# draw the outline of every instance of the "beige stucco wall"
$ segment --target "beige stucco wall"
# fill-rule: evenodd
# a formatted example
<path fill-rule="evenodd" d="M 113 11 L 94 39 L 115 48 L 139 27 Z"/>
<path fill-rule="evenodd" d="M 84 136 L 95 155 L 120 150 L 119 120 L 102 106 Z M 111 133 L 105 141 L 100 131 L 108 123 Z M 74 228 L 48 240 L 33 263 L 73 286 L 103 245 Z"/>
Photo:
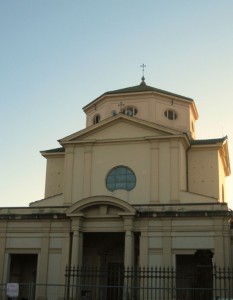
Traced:
<path fill-rule="evenodd" d="M 219 199 L 219 174 L 218 151 L 215 149 L 202 148 L 196 149 L 192 149 L 188 153 L 188 171 L 189 191 L 195 193 L 201 194 Z"/>
<path fill-rule="evenodd" d="M 7 282 L 9 274 L 10 258 L 10 254 L 38 254 L 37 271 L 36 277 L 37 279 L 37 283 L 64 283 L 64 275 L 65 267 L 68 263 L 69 247 L 69 235 L 70 227 L 69 222 L 54 219 L 46 220 L 21 220 L 20 219 L 13 221 L 6 221 L 5 229 L 0 231 L 1 236 L 0 267 L 0 283 Z M 1 228 L 4 228 L 2 221 L 1 223 Z M 3 265 L 3 261 L 9 262 Z"/>
<path fill-rule="evenodd" d="M 73 149 L 72 165 L 66 171 L 72 174 L 72 184 L 70 184 L 70 191 L 67 190 L 71 197 L 73 203 L 86 197 L 98 195 L 104 195 L 117 197 L 126 201 L 132 204 L 165 203 L 179 200 L 179 190 L 186 187 L 186 153 L 182 141 L 165 141 L 155 142 L 145 141 L 117 143 L 96 143 L 84 146 L 78 146 Z M 107 174 L 110 170 L 119 165 L 123 165 L 127 166 L 133 170 L 136 176 L 136 186 L 132 191 L 118 190 L 112 192 L 107 189 L 105 183 Z"/>
<path fill-rule="evenodd" d="M 198 249 L 202 250 L 207 249 L 212 251 L 214 255 L 213 258 L 213 262 L 220 266 L 229 265 L 230 261 L 230 247 L 229 243 L 230 239 L 230 233 L 227 221 L 221 218 L 212 218 L 214 219 L 206 218 L 195 218 L 183 219 L 176 218 L 178 219 L 150 220 L 148 231 L 148 252 L 142 254 L 144 255 L 148 254 L 148 261 L 150 265 L 160 266 L 162 265 L 167 266 L 171 265 L 176 266 L 176 254 L 194 254 Z"/>
<path fill-rule="evenodd" d="M 78 136 L 74 143 L 66 146 L 65 156 L 48 156 L 46 180 L 46 198 L 64 192 L 63 203 L 69 205 L 83 198 L 95 195 L 109 195 L 114 196 L 134 204 L 179 202 L 181 198 L 180 193 L 187 190 L 187 181 L 189 192 L 222 200 L 225 188 L 225 174 L 218 147 L 194 147 L 188 148 L 188 144 L 182 142 L 182 138 L 177 138 L 173 131 L 162 131 L 162 127 L 151 126 L 147 123 L 139 122 L 130 122 L 131 118 L 117 118 L 106 124 L 93 129 L 82 135 Z M 106 175 L 113 168 L 119 165 L 125 165 L 132 169 L 137 177 L 137 186 L 131 191 L 119 190 L 112 192 L 108 191 L 105 185 Z M 186 194 L 186 202 L 194 198 Z"/>
<path fill-rule="evenodd" d="M 218 172 L 219 178 L 219 182 L 218 186 L 219 194 L 219 198 L 221 202 L 225 202 L 227 201 L 226 196 L 226 176 L 222 161 L 220 153 L 218 153 L 218 168 L 219 174 Z"/>
<path fill-rule="evenodd" d="M 64 156 L 61 156 L 57 157 L 48 157 L 47 160 L 46 176 L 45 193 L 45 198 L 58 194 L 62 193 L 63 191 L 63 187 L 64 167 Z"/>

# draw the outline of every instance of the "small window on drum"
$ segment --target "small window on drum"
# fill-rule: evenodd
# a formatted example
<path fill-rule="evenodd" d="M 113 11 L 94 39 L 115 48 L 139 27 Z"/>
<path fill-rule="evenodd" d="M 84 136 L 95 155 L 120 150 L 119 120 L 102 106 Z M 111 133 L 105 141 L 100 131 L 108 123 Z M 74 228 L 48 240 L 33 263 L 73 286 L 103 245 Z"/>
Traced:
<path fill-rule="evenodd" d="M 126 107 L 125 109 L 124 107 L 123 113 L 130 116 L 135 116 L 138 112 L 138 110 L 134 107 Z"/>
<path fill-rule="evenodd" d="M 125 166 L 118 166 L 110 170 L 106 177 L 106 186 L 108 190 L 112 191 L 120 189 L 123 189 L 129 191 L 133 189 L 136 185 L 136 177 L 133 171 L 129 168 Z"/>
<path fill-rule="evenodd" d="M 177 113 L 173 110 L 169 110 L 169 109 L 165 111 L 164 114 L 167 119 L 172 120 L 176 120 L 177 118 Z"/>
<path fill-rule="evenodd" d="M 93 117 L 93 124 L 96 124 L 100 122 L 100 116 L 101 115 L 97 114 Z"/>

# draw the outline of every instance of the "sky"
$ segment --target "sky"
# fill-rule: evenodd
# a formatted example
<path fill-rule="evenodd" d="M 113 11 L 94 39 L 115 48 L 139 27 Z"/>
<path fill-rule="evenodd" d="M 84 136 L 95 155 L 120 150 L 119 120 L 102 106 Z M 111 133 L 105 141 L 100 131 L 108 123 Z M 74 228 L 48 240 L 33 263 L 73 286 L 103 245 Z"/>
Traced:
<path fill-rule="evenodd" d="M 227 0 L 143 0 L 0 0 L 0 115 L 1 140 L 0 155 L 0 206 L 27 206 L 32 202 L 43 198 L 45 181 L 46 161 L 41 155 L 40 151 L 60 146 L 57 140 L 85 128 L 85 114 L 81 108 L 105 92 L 139 84 L 142 75 L 141 64 L 145 63 L 145 78 L 148 85 L 194 99 L 199 113 L 199 119 L 196 124 L 197 139 L 228 136 L 230 160 L 233 167 L 233 0 Z M 233 175 L 227 179 L 227 199 L 229 206 L 233 209 Z"/>

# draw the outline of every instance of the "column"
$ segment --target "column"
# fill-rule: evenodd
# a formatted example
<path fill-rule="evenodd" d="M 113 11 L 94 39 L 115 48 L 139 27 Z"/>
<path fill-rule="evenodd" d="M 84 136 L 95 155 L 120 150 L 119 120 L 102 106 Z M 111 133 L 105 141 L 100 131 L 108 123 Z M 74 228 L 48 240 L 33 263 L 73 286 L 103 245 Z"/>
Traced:
<path fill-rule="evenodd" d="M 123 213 L 121 215 L 123 216 L 124 222 L 125 240 L 124 259 L 124 265 L 125 267 L 129 267 L 134 266 L 134 238 L 133 225 L 134 213 L 127 214 Z"/>
<path fill-rule="evenodd" d="M 125 235 L 125 246 L 124 263 L 125 267 L 130 267 L 134 266 L 134 233 L 130 230 L 126 230 Z"/>
<path fill-rule="evenodd" d="M 71 259 L 71 264 L 72 268 L 74 265 L 75 267 L 83 265 L 82 264 L 82 259 L 83 237 L 83 233 L 78 230 L 74 230 L 73 233 L 72 254 Z"/>
<path fill-rule="evenodd" d="M 72 268 L 74 265 L 75 267 L 80 266 L 82 265 L 83 247 L 83 233 L 81 232 L 82 216 L 80 216 L 72 219 L 72 231 L 73 235 L 72 244 L 71 263 Z"/>

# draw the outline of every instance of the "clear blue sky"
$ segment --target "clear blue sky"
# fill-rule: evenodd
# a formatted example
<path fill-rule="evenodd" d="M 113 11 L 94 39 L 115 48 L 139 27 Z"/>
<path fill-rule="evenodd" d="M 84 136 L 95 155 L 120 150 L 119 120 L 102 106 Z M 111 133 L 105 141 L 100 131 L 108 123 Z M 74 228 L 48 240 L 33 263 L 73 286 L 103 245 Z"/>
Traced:
<path fill-rule="evenodd" d="M 46 162 L 38 151 L 60 146 L 56 140 L 85 127 L 85 115 L 81 108 L 106 91 L 139 84 L 141 76 L 140 64 L 147 64 L 145 75 L 147 84 L 162 89 L 189 97 L 194 98 L 200 117 L 197 126 L 197 138 L 216 138 L 228 134 L 230 158 L 233 162 L 233 0 L 169 0 L 97 0 L 1 0 L 0 5 L 0 85 L 1 139 L 0 156 L 1 160 L 0 185 L 1 194 L 0 206 L 24 206 L 33 201 L 43 198 Z M 233 207 L 233 186 L 231 177 L 227 180 L 228 201 Z"/>

